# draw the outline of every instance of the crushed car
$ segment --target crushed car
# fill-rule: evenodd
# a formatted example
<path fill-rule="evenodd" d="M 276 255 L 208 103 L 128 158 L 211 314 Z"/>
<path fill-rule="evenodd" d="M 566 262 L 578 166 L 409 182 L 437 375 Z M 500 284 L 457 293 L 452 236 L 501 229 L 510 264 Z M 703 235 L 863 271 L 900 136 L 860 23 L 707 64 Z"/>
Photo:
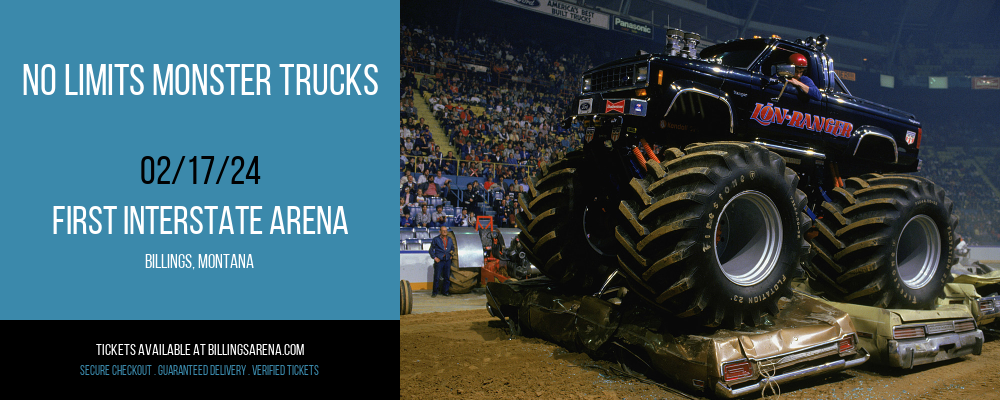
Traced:
<path fill-rule="evenodd" d="M 578 295 L 546 277 L 515 281 L 487 283 L 486 290 L 489 313 L 507 323 L 512 335 L 535 336 L 557 344 L 571 351 L 584 352 L 596 359 L 617 359 L 622 362 L 635 357 L 657 373 L 691 390 L 732 398 L 761 391 L 767 386 L 839 371 L 863 364 L 869 357 L 867 350 L 860 348 L 852 321 L 846 313 L 808 296 L 797 294 L 779 301 L 776 316 L 754 328 L 743 326 L 744 330 L 712 329 L 684 322 L 666 313 L 651 309 L 649 303 L 629 293 L 628 288 L 603 289 L 595 295 Z"/>
<path fill-rule="evenodd" d="M 857 333 L 860 347 L 870 353 L 873 363 L 907 369 L 922 365 L 953 359 L 972 354 L 980 356 L 985 338 L 968 306 L 961 304 L 941 304 L 930 310 L 891 309 L 828 301 L 812 290 L 806 282 L 798 281 L 793 284 L 796 292 L 824 302 L 849 314 Z"/>
<path fill-rule="evenodd" d="M 980 327 L 994 323 L 1000 315 L 1000 271 L 993 270 L 982 274 L 966 274 L 954 276 L 954 282 L 946 285 L 944 289 L 945 297 L 939 300 L 939 304 L 960 304 L 968 308 Z"/>

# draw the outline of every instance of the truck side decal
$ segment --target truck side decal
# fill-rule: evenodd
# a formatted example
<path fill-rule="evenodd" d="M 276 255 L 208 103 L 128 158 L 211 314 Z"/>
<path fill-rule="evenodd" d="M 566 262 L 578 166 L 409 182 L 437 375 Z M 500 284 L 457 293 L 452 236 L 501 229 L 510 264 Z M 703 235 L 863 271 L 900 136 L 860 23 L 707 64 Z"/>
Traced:
<path fill-rule="evenodd" d="M 831 135 L 839 137 L 849 137 L 853 129 L 853 124 L 849 122 L 810 114 L 788 109 L 783 109 L 779 107 L 774 107 L 772 103 L 768 103 L 765 105 L 761 103 L 756 103 L 755 110 L 750 117 L 764 127 L 773 123 L 781 125 L 788 121 L 787 125 L 795 128 L 818 132 L 824 132 Z"/>

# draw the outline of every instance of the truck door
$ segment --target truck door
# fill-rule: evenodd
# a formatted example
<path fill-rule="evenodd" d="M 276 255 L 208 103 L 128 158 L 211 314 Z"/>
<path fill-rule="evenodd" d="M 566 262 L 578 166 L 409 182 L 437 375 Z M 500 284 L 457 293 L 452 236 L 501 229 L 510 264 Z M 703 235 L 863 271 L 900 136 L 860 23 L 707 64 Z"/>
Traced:
<path fill-rule="evenodd" d="M 810 62 L 805 74 L 821 89 L 826 81 L 821 76 L 820 60 L 812 53 L 804 51 L 779 43 L 773 47 L 770 53 L 761 59 L 750 69 L 755 87 L 748 96 L 750 100 L 744 116 L 752 140 L 759 140 L 766 143 L 780 142 L 784 145 L 797 145 L 805 149 L 813 148 L 817 140 L 825 140 L 819 135 L 824 135 L 828 121 L 826 114 L 827 97 L 823 90 L 819 90 L 820 100 L 811 99 L 807 94 L 801 93 L 795 85 L 788 83 L 776 74 L 778 66 L 790 64 L 789 57 L 795 53 L 803 54 Z"/>

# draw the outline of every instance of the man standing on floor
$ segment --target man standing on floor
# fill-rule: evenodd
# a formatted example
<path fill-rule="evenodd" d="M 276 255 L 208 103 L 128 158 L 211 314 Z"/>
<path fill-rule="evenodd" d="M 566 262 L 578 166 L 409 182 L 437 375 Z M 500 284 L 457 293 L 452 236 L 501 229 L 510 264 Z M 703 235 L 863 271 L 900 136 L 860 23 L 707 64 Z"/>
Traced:
<path fill-rule="evenodd" d="M 444 226 L 439 227 L 440 234 L 433 239 L 429 252 L 434 261 L 434 278 L 432 289 L 432 297 L 435 297 L 439 292 L 445 296 L 449 296 L 451 269 L 451 254 L 455 247 L 455 242 L 448 237 L 448 228 Z"/>

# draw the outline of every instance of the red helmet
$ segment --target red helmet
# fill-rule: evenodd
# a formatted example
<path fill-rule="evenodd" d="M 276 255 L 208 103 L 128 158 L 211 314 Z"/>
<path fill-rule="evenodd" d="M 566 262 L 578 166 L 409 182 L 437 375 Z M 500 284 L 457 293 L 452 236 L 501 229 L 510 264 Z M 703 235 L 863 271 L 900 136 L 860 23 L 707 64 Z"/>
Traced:
<path fill-rule="evenodd" d="M 808 67 L 808 62 L 806 57 L 798 53 L 793 53 L 789 58 L 789 62 L 797 67 Z"/>

